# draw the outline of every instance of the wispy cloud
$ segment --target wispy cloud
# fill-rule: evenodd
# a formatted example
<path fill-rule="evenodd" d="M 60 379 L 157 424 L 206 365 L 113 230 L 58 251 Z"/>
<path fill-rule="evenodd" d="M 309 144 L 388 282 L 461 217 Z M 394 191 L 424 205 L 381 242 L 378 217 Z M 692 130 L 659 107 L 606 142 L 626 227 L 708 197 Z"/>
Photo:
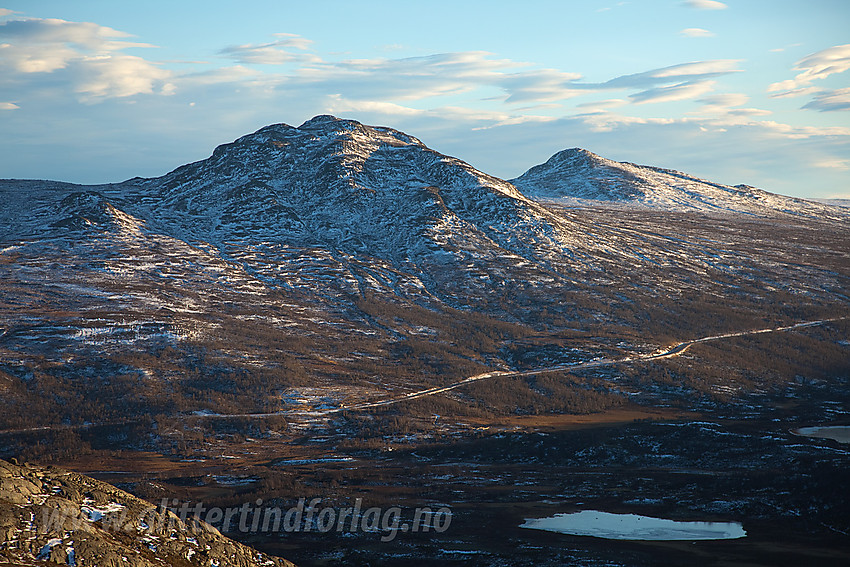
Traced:
<path fill-rule="evenodd" d="M 339 95 L 331 95 L 326 102 L 326 111 L 335 114 L 342 114 L 356 112 L 360 115 L 366 114 L 397 119 L 414 118 L 426 118 L 430 120 L 451 121 L 469 124 L 472 130 L 478 130 L 487 129 L 530 122 L 546 122 L 556 120 L 552 117 L 531 115 L 492 110 L 473 109 L 455 106 L 445 106 L 427 109 L 417 109 L 397 104 L 380 101 L 349 100 Z"/>
<path fill-rule="evenodd" d="M 592 85 L 586 85 L 586 88 L 612 89 L 625 88 L 638 88 L 653 87 L 658 85 L 691 82 L 718 77 L 727 74 L 741 72 L 741 70 L 736 68 L 739 60 L 724 59 L 693 62 L 675 65 L 633 74 L 620 76 L 603 83 Z"/>
<path fill-rule="evenodd" d="M 776 93 L 770 95 L 771 98 L 785 98 L 796 97 L 805 95 L 819 93 L 821 89 L 814 87 L 804 87 L 795 89 Z"/>
<path fill-rule="evenodd" d="M 622 1 L 617 3 L 613 6 L 602 7 L 597 9 L 596 12 L 599 13 L 611 11 L 614 8 L 621 7 L 628 4 L 630 2 Z"/>
<path fill-rule="evenodd" d="M 692 8 L 703 10 L 721 10 L 726 9 L 729 7 L 722 2 L 714 0 L 687 0 L 682 3 Z"/>
<path fill-rule="evenodd" d="M 283 38 L 276 41 L 262 44 L 250 44 L 229 46 L 219 51 L 219 54 L 232 59 L 240 64 L 280 65 L 292 62 L 318 62 L 322 60 L 317 56 L 303 53 L 313 42 L 305 38 L 292 34 L 285 34 L 281 33 L 274 36 Z M 300 53 L 295 53 L 291 50 L 296 50 Z"/>
<path fill-rule="evenodd" d="M 697 100 L 704 106 L 687 114 L 694 116 L 702 117 L 709 125 L 721 127 L 751 123 L 753 117 L 767 116 L 773 113 L 769 110 L 749 107 L 740 108 L 749 101 L 749 97 L 742 93 L 719 93 L 706 96 Z"/>
<path fill-rule="evenodd" d="M 637 104 L 669 102 L 687 100 L 699 97 L 709 92 L 713 89 L 714 81 L 697 81 L 693 82 L 687 82 L 654 88 L 630 95 L 630 99 Z"/>
<path fill-rule="evenodd" d="M 704 97 L 698 101 L 707 107 L 712 108 L 723 109 L 740 106 L 749 101 L 749 96 L 742 93 L 724 93 L 722 94 L 716 94 Z"/>
<path fill-rule="evenodd" d="M 531 165 L 538 156 L 572 145 L 641 149 L 651 164 L 657 155 L 710 155 L 713 162 L 728 160 L 749 163 L 735 152 L 757 152 L 764 161 L 793 175 L 793 164 L 811 166 L 812 154 L 801 155 L 801 147 L 818 149 L 819 155 L 848 155 L 850 128 L 838 126 L 806 127 L 792 117 L 779 123 L 764 119 L 771 111 L 754 107 L 747 94 L 723 92 L 727 77 L 743 72 L 740 59 L 693 61 L 616 76 L 607 75 L 592 83 L 574 68 L 550 68 L 481 51 L 448 52 L 408 58 L 384 51 L 385 57 L 359 58 L 321 53 L 308 38 L 282 33 L 259 42 L 228 46 L 192 56 L 203 61 L 172 65 L 152 59 L 156 51 L 128 51 L 130 47 L 148 46 L 125 33 L 99 25 L 55 20 L 0 20 L 0 101 L 4 124 L 18 121 L 22 128 L 43 127 L 32 117 L 45 108 L 97 124 L 90 129 L 126 174 L 149 174 L 200 157 L 196 152 L 212 139 L 226 141 L 260 125 L 283 120 L 295 122 L 323 112 L 344 115 L 369 123 L 391 125 L 421 136 L 440 151 L 453 152 L 496 174 Z M 846 69 L 837 46 L 801 59 L 794 88 L 772 96 L 814 96 L 808 110 L 846 110 L 848 90 L 822 91 L 813 86 L 815 80 Z M 69 159 L 86 177 L 91 158 L 81 149 Z M 110 99 L 134 101 L 132 114 Z M 47 176 L 34 151 L 31 169 Z M 127 140 L 126 131 L 147 132 L 136 140 Z M 77 101 L 97 104 L 75 113 Z M 97 176 L 120 169 L 110 162 Z M 835 166 L 822 175 L 847 174 Z M 113 128 L 116 115 L 129 123 Z M 148 162 L 133 154 L 147 151 Z M 149 170 L 138 171 L 140 162 L 148 163 Z M 581 71 L 582 58 L 572 60 Z M 705 143 L 715 144 L 702 153 Z"/>
<path fill-rule="evenodd" d="M 824 158 L 816 161 L 812 164 L 816 167 L 832 169 L 836 169 L 846 171 L 850 170 L 850 160 L 846 159 L 834 158 Z"/>
<path fill-rule="evenodd" d="M 531 65 L 506 59 L 498 59 L 486 52 L 454 52 L 396 59 L 387 58 L 353 59 L 338 62 L 326 61 L 299 69 L 285 81 L 288 88 L 302 88 L 329 93 L 341 93 L 352 99 L 374 100 L 378 99 L 399 101 L 420 100 L 445 96 L 466 94 L 481 88 L 492 87 L 502 90 L 507 98 L 513 96 L 515 100 L 537 100 L 546 96 L 554 87 L 555 78 L 549 73 L 537 70 L 521 71 Z M 564 81 L 579 75 L 563 75 Z"/>
<path fill-rule="evenodd" d="M 581 74 L 564 72 L 552 69 L 537 70 L 520 72 L 510 74 L 499 80 L 498 85 L 508 93 L 507 102 L 522 102 L 535 101 L 540 102 L 562 100 L 580 95 L 583 91 L 575 86 L 577 81 L 582 78 Z"/>
<path fill-rule="evenodd" d="M 770 49 L 769 52 L 774 53 L 780 53 L 786 51 L 786 49 L 794 47 L 797 47 L 801 45 L 800 43 L 793 43 L 795 44 L 790 44 L 786 46 L 777 48 Z"/>
<path fill-rule="evenodd" d="M 177 73 L 145 58 L 124 53 L 129 47 L 151 47 L 131 40 L 129 34 L 96 24 L 54 20 L 26 19 L 0 23 L 1 83 L 15 83 L 34 92 L 40 88 L 56 88 L 64 82 L 84 102 L 95 102 L 112 97 L 127 97 L 139 94 L 171 94 L 183 88 L 231 84 L 240 88 L 259 88 L 269 92 L 285 91 L 311 97 L 339 93 L 349 100 L 399 102 L 463 95 L 528 107 L 606 91 L 632 91 L 626 99 L 638 104 L 679 100 L 700 96 L 710 90 L 709 79 L 738 71 L 735 60 L 696 61 L 617 77 L 601 83 L 583 82 L 582 74 L 558 69 L 535 68 L 534 64 L 497 57 L 484 51 L 438 53 L 419 57 L 327 60 L 312 52 L 312 41 L 299 35 L 280 33 L 271 42 L 226 46 L 218 54 L 234 61 L 233 65 Z"/>
<path fill-rule="evenodd" d="M 314 41 L 303 37 L 297 34 L 281 32 L 273 34 L 274 37 L 282 38 L 279 42 L 285 42 L 285 45 L 294 49 L 305 50 L 309 49 L 314 43 Z"/>
<path fill-rule="evenodd" d="M 628 97 L 632 103 L 639 104 L 680 101 L 699 97 L 711 91 L 715 83 L 711 79 L 732 73 L 741 72 L 737 68 L 738 60 L 710 60 L 685 63 L 617 77 L 602 83 L 591 83 L 571 82 L 569 88 L 573 90 L 583 90 L 591 92 L 599 92 L 615 90 L 639 90 Z"/>
<path fill-rule="evenodd" d="M 843 73 L 850 70 L 850 44 L 836 46 L 811 54 L 797 62 L 793 69 L 799 72 L 794 78 L 771 84 L 767 90 L 772 98 L 778 98 L 797 97 L 807 95 L 813 95 L 813 99 L 801 107 L 803 109 L 821 111 L 819 112 L 850 110 L 850 89 L 846 88 L 834 90 L 827 90 L 816 87 L 812 83 L 826 78 L 834 74 Z"/>
<path fill-rule="evenodd" d="M 850 110 L 850 88 L 844 88 L 842 89 L 823 91 L 815 95 L 813 100 L 801 108 L 815 110 L 823 112 L 828 111 L 843 111 Z"/>
<path fill-rule="evenodd" d="M 845 44 L 832 47 L 812 54 L 797 62 L 793 69 L 800 72 L 794 78 L 771 84 L 768 88 L 768 92 L 779 93 L 773 96 L 788 96 L 794 93 L 807 94 L 801 89 L 810 85 L 813 81 L 823 79 L 833 74 L 847 71 L 850 67 L 850 44 Z"/>
<path fill-rule="evenodd" d="M 758 124 L 763 127 L 782 134 L 791 139 L 804 139 L 816 137 L 822 137 L 839 136 L 846 137 L 850 136 L 850 127 L 838 126 L 798 126 L 781 123 L 773 121 L 759 121 Z"/>
<path fill-rule="evenodd" d="M 708 30 L 700 28 L 685 28 L 680 31 L 679 34 L 686 37 L 699 38 L 709 37 L 713 37 L 716 35 L 714 33 Z"/>
<path fill-rule="evenodd" d="M 620 107 L 628 104 L 628 101 L 621 99 L 606 99 L 597 101 L 587 102 L 576 105 L 576 107 L 590 112 L 607 110 L 607 109 Z"/>

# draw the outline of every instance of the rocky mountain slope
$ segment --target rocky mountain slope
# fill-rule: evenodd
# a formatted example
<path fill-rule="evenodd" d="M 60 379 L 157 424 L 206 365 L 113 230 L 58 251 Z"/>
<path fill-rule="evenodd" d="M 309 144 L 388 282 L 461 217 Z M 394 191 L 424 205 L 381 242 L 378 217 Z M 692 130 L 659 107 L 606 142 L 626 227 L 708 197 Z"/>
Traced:
<path fill-rule="evenodd" d="M 121 184 L 76 188 L 68 184 L 27 182 L 2 184 L 6 191 L 26 192 L 32 198 L 5 211 L 6 235 L 44 234 L 45 228 L 68 229 L 122 223 L 128 228 L 145 226 L 188 242 L 204 241 L 218 245 L 247 238 L 301 247 L 316 246 L 352 254 L 361 253 L 397 261 L 424 259 L 440 247 L 449 254 L 474 244 L 486 247 L 534 251 L 538 244 L 557 246 L 548 213 L 504 181 L 480 172 L 461 161 L 432 151 L 415 138 L 388 128 L 373 127 L 320 115 L 297 128 L 282 124 L 269 126 L 216 149 L 210 158 L 180 168 L 160 178 L 130 180 Z"/>
<path fill-rule="evenodd" d="M 414 137 L 389 128 L 367 126 L 354 121 L 319 115 L 298 127 L 276 124 L 217 148 L 210 158 L 179 168 L 162 177 L 87 187 L 51 182 L 0 181 L 0 195 L 11 205 L 0 212 L 0 238 L 7 243 L 70 239 L 84 248 L 103 238 L 113 241 L 163 240 L 163 248 L 190 247 L 192 255 L 206 249 L 249 276 L 278 287 L 315 291 L 318 287 L 331 297 L 372 291 L 466 307 L 479 304 L 482 294 L 496 303 L 510 285 L 518 295 L 535 295 L 554 281 L 594 279 L 614 266 L 630 264 L 648 272 L 669 254 L 699 270 L 717 263 L 697 252 L 645 246 L 644 241 L 627 232 L 603 230 L 585 216 L 550 210 L 524 195 L 551 201 L 569 196 L 673 210 L 771 215 L 789 213 L 829 221 L 850 219 L 843 209 L 777 196 L 751 188 L 733 188 L 701 181 L 675 172 L 617 163 L 582 150 L 566 150 L 510 183 L 478 171 L 462 161 L 431 150 Z"/>
<path fill-rule="evenodd" d="M 55 468 L 15 464 L 0 460 L 0 560 L 4 565 L 29 566 L 52 564 L 111 567 L 127 566 L 138 567 L 180 566 L 287 567 L 292 563 L 256 551 L 221 535 L 214 527 L 191 518 L 185 522 L 172 512 L 158 508 L 128 493 L 89 477 Z"/>
<path fill-rule="evenodd" d="M 678 211 L 692 211 L 706 213 L 735 213 L 764 216 L 783 214 L 840 219 L 847 214 L 828 204 L 777 195 L 746 185 L 729 186 L 711 182 L 678 171 L 609 160 L 584 149 L 572 148 L 556 153 L 547 162 L 533 167 L 511 182 L 523 193 L 535 199 L 566 204 L 622 204 L 657 210 Z"/>
<path fill-rule="evenodd" d="M 125 422 L 141 416 L 187 415 L 193 412 L 277 413 L 302 396 L 299 386 L 349 406 L 399 388 L 422 389 L 481 372 L 555 360 L 577 361 L 649 348 L 664 338 L 690 339 L 695 319 L 702 335 L 820 318 L 844 308 L 850 276 L 846 243 L 850 226 L 842 209 L 712 184 L 658 170 L 611 162 L 582 151 L 566 151 L 510 184 L 433 150 L 403 132 L 320 115 L 297 127 L 275 124 L 217 148 L 210 157 L 159 177 L 91 187 L 48 181 L 0 180 L 0 351 L 0 386 L 6 429 Z M 644 199 L 647 194 L 685 211 L 611 207 L 565 208 L 527 198 L 545 185 L 550 192 L 585 187 L 583 196 Z M 537 402 L 551 405 L 546 389 L 532 389 Z M 673 183 L 692 183 L 688 193 Z M 730 194 L 741 202 L 734 212 Z"/>

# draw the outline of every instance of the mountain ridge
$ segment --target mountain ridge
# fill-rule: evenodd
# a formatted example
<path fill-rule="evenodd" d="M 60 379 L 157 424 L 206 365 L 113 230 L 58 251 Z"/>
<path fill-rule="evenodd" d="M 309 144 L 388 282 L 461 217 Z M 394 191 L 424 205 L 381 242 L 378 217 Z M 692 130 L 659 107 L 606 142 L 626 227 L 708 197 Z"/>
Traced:
<path fill-rule="evenodd" d="M 716 259 L 701 254 L 699 242 L 690 244 L 693 253 L 674 252 L 672 248 L 650 247 L 635 235 L 600 229 L 586 216 L 546 205 L 553 194 L 580 194 L 575 188 L 586 188 L 607 199 L 554 198 L 578 206 L 632 207 L 646 195 L 662 195 L 649 204 L 688 213 L 802 217 L 847 222 L 847 210 L 702 181 L 678 172 L 615 162 L 580 148 L 564 150 L 511 183 L 479 171 L 464 161 L 432 150 L 415 137 L 388 127 L 375 127 L 322 114 L 297 127 L 274 123 L 216 148 L 208 158 L 179 167 L 162 176 L 94 186 L 32 181 L 0 181 L 0 192 L 11 205 L 0 213 L 0 236 L 5 240 L 78 238 L 82 235 L 122 239 L 136 247 L 146 240 L 157 239 L 203 251 L 211 247 L 226 262 L 272 286 L 325 290 L 329 273 L 335 274 L 334 293 L 361 295 L 369 290 L 409 293 L 419 301 L 432 296 L 463 309 L 475 305 L 460 299 L 484 292 L 490 302 L 501 303 L 505 285 L 538 298 L 549 284 L 568 285 L 577 278 L 590 283 L 623 264 L 645 271 L 668 263 L 689 265 L 689 269 L 716 269 Z M 547 183 L 553 188 L 548 193 L 534 190 Z M 696 190 L 714 192 L 702 199 Z"/>
<path fill-rule="evenodd" d="M 543 163 L 532 167 L 520 176 L 510 180 L 520 191 L 537 200 L 574 206 L 634 206 L 647 209 L 682 212 L 717 213 L 735 213 L 758 216 L 786 214 L 838 219 L 845 216 L 842 211 L 823 203 L 771 193 L 746 184 L 732 186 L 705 180 L 678 170 L 611 160 L 581 148 L 570 148 L 556 153 Z"/>
<path fill-rule="evenodd" d="M 368 247 L 372 231 L 355 230 L 347 235 L 336 226 L 341 211 L 360 212 L 373 220 L 378 212 L 388 216 L 417 202 L 424 208 L 418 224 L 440 217 L 454 225 L 458 204 L 468 214 L 471 206 L 496 205 L 490 212 L 500 218 L 514 208 L 514 216 L 547 218 L 547 211 L 532 204 L 533 200 L 575 206 L 633 206 L 655 210 L 764 216 L 784 214 L 846 219 L 846 212 L 833 205 L 773 194 L 747 185 L 727 186 L 674 170 L 611 160 L 582 148 L 564 149 L 509 182 L 478 170 L 467 163 L 428 148 L 417 138 L 390 127 L 365 125 L 355 120 L 319 114 L 296 127 L 283 123 L 271 124 L 215 148 L 210 157 L 178 167 L 160 177 L 135 177 L 119 183 L 85 185 L 36 180 L 1 180 L 2 185 L 46 189 L 96 192 L 131 216 L 140 216 L 186 240 L 219 241 L 243 237 L 265 223 L 304 241 L 324 240 L 332 247 L 349 237 Z M 185 220 L 205 211 L 213 218 L 209 226 L 199 227 Z M 370 209 L 365 193 L 384 198 L 383 210 Z M 396 227 L 384 227 L 383 239 L 397 233 Z"/>

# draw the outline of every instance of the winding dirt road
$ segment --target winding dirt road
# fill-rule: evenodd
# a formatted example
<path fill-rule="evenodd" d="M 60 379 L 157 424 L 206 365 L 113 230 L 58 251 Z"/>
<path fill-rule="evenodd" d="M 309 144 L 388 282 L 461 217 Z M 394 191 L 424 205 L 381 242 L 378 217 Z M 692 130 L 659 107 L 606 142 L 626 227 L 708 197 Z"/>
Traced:
<path fill-rule="evenodd" d="M 663 351 L 651 354 L 617 359 L 606 359 L 602 358 L 576 364 L 565 364 L 522 371 L 494 371 L 471 376 L 448 385 L 426 389 L 379 401 L 358 404 L 325 410 L 321 413 L 329 414 L 345 411 L 356 411 L 392 405 L 405 401 L 446 392 L 476 381 L 505 377 L 520 377 L 531 376 L 560 371 L 569 371 L 592 368 L 670 358 L 682 355 L 692 346 L 696 344 L 736 337 L 778 332 L 783 332 L 801 328 L 818 326 L 825 323 L 848 319 L 848 317 L 837 317 L 835 318 L 810 321 L 784 326 L 728 333 L 703 337 L 678 343 Z"/>
<path fill-rule="evenodd" d="M 797 323 L 792 325 L 728 333 L 698 338 L 678 343 L 665 350 L 651 354 L 612 359 L 601 358 L 577 364 L 563 364 L 522 371 L 492 371 L 468 377 L 445 386 L 433 387 L 378 401 L 355 404 L 349 406 L 343 405 L 337 408 L 318 409 L 307 412 L 311 417 L 320 417 L 347 411 L 359 411 L 393 405 L 401 402 L 443 393 L 477 381 L 508 377 L 523 377 L 561 371 L 570 371 L 608 366 L 619 364 L 629 364 L 675 357 L 683 354 L 692 346 L 696 344 L 736 337 L 795 330 L 801 328 L 818 326 L 830 322 L 850 319 L 845 316 Z M 221 414 L 215 413 L 197 413 L 186 416 L 198 419 L 249 418 L 260 418 L 278 416 L 287 416 L 289 412 Z M 29 428 L 0 431 L 0 434 L 9 434 L 60 429 L 80 429 L 104 425 L 108 423 L 51 425 Z M 109 422 L 116 425 L 128 422 Z"/>

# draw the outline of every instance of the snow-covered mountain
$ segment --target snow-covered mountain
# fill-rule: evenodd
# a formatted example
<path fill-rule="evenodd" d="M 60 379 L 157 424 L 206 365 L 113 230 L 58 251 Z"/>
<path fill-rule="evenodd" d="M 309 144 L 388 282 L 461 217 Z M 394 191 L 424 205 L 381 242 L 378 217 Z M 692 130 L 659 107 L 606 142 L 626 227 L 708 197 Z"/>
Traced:
<path fill-rule="evenodd" d="M 159 178 L 135 178 L 120 184 L 85 187 L 66 184 L 6 181 L 0 187 L 17 206 L 6 211 L 8 232 L 23 236 L 52 231 L 122 224 L 141 227 L 190 243 L 203 242 L 222 248 L 244 240 L 298 248 L 319 248 L 341 255 L 366 255 L 402 264 L 469 262 L 471 256 L 512 256 L 542 258 L 563 253 L 566 239 L 556 218 L 543 207 L 519 193 L 512 184 L 478 171 L 460 160 L 433 151 L 413 137 L 389 128 L 372 127 L 328 116 L 317 116 L 296 128 L 285 124 L 272 125 L 216 149 L 210 158 L 183 166 Z M 15 198 L 14 193 L 28 193 L 28 199 Z"/>
<path fill-rule="evenodd" d="M 438 247 L 451 254 L 475 241 L 483 246 L 526 250 L 544 242 L 553 246 L 554 230 L 547 222 L 545 210 L 519 193 L 511 184 L 478 171 L 462 161 L 432 151 L 415 138 L 390 128 L 372 127 L 328 116 L 318 116 L 296 128 L 283 124 L 272 125 L 216 149 L 210 158 L 180 168 L 160 178 L 130 181 L 131 193 L 142 197 L 130 207 L 133 213 L 156 222 L 180 238 L 218 243 L 248 237 L 295 246 L 320 246 L 352 254 L 363 253 L 400 261 L 428 256 Z"/>
<path fill-rule="evenodd" d="M 519 177 L 510 181 L 525 195 L 538 200 L 573 205 L 626 205 L 659 210 L 680 211 L 696 211 L 704 213 L 739 213 L 757 215 L 791 214 L 827 218 L 842 217 L 845 213 L 827 204 L 774 194 L 746 185 L 731 186 L 710 182 L 678 171 L 609 160 L 584 149 L 572 148 L 556 153 L 547 162 L 533 167 Z"/>
<path fill-rule="evenodd" d="M 205 410 L 226 402 L 234 412 L 275 410 L 285 388 L 325 383 L 335 393 L 341 383 L 363 389 L 351 396 L 380 396 L 385 388 L 431 386 L 451 377 L 515 365 L 522 360 L 565 360 L 558 344 L 570 336 L 601 357 L 610 348 L 643 349 L 648 337 L 687 337 L 696 320 L 703 335 L 772 322 L 778 305 L 811 305 L 810 320 L 846 300 L 848 217 L 844 209 L 779 197 L 752 189 L 716 185 L 671 172 L 608 161 L 583 151 L 566 151 L 512 183 L 483 173 L 458 159 L 438 153 L 403 132 L 320 115 L 297 127 L 277 123 L 216 148 L 210 157 L 155 178 L 134 178 L 121 183 L 89 186 L 47 181 L 0 180 L 0 360 L 0 389 L 16 387 L 8 420 L 21 428 L 70 410 L 61 399 L 42 414 L 34 413 L 28 372 L 47 361 L 68 374 L 86 396 L 105 387 L 86 378 L 108 371 L 142 383 L 125 389 L 115 380 L 110 399 L 73 419 L 87 420 L 123 415 L 140 395 L 158 412 Z M 217 402 L 198 392 L 192 379 L 173 389 L 146 390 L 147 384 L 176 384 L 200 368 L 201 352 L 211 353 L 205 367 L 228 395 Z M 578 188 L 594 207 L 568 209 L 542 202 Z M 679 214 L 616 204 L 642 200 L 698 213 Z M 51 373 L 42 377 L 45 391 L 66 391 Z M 271 373 L 238 386 L 230 382 L 259 370 Z M 754 213 L 759 215 L 719 214 L 706 223 L 702 211 Z M 168 347 L 164 360 L 145 358 Z"/>
<path fill-rule="evenodd" d="M 542 200 L 616 206 L 626 203 L 654 209 L 765 215 L 788 213 L 826 220 L 849 218 L 844 209 L 775 195 L 749 187 L 731 187 L 700 180 L 677 172 L 607 160 L 585 150 L 564 150 L 510 183 L 477 170 L 461 160 L 438 153 L 411 136 L 393 129 L 322 115 L 296 127 L 277 123 L 218 147 L 210 157 L 155 178 L 134 178 L 118 184 L 86 186 L 44 181 L 0 181 L 0 199 L 9 204 L 0 211 L 0 237 L 3 241 L 69 239 L 76 244 L 103 240 L 105 246 L 120 240 L 134 250 L 151 246 L 143 242 L 155 239 L 164 250 L 198 250 L 211 254 L 270 285 L 336 294 L 361 293 L 366 289 L 435 297 L 461 307 L 474 305 L 485 296 L 499 303 L 507 285 L 523 295 L 581 279 L 593 282 L 627 264 L 646 276 L 657 266 L 685 264 L 695 271 L 713 268 L 716 256 L 703 254 L 696 241 L 649 247 L 634 233 L 600 225 L 587 216 L 546 206 Z"/>

